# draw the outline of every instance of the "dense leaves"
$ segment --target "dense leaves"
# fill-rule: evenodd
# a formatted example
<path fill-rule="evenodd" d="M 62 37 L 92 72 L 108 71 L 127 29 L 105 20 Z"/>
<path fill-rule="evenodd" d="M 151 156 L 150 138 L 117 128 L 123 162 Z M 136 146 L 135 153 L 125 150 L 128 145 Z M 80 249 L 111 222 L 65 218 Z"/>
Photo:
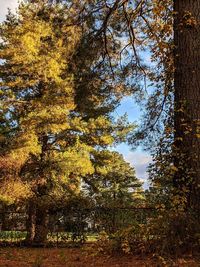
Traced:
<path fill-rule="evenodd" d="M 21 3 L 16 16 L 9 13 L 6 20 L 1 26 L 1 48 L 0 52 L 1 60 L 0 70 L 1 74 L 1 158 L 0 162 L 1 174 L 1 200 L 11 204 L 17 201 L 29 205 L 29 231 L 33 232 L 29 238 L 35 238 L 35 242 L 41 242 L 45 240 L 47 215 L 48 209 L 54 207 L 60 200 L 69 198 L 80 193 L 81 189 L 81 177 L 92 176 L 96 169 L 94 161 L 99 156 L 110 146 L 119 142 L 125 141 L 128 134 L 133 128 L 127 121 L 125 116 L 116 121 L 112 118 L 111 113 L 125 93 L 119 87 L 124 85 L 119 75 L 113 80 L 109 78 L 111 71 L 107 66 L 106 62 L 96 70 L 94 66 L 101 60 L 101 48 L 98 40 L 91 40 L 91 47 L 89 42 L 91 28 L 95 26 L 95 21 L 86 22 L 83 28 L 79 25 L 74 24 L 74 19 L 72 15 L 76 10 L 77 6 L 72 6 L 66 15 L 66 5 L 38 1 L 33 3 Z M 109 171 L 109 162 L 103 162 L 105 170 L 104 174 Z M 126 164 L 121 156 L 121 164 Z M 35 220 L 31 224 L 31 217 Z M 131 168 L 130 172 L 135 173 Z"/>

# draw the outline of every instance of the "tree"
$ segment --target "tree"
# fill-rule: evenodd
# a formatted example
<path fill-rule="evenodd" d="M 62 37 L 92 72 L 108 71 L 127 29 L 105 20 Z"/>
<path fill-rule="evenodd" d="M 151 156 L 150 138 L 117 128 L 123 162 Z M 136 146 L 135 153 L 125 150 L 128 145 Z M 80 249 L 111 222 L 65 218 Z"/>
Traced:
<path fill-rule="evenodd" d="M 171 146 L 171 164 L 174 170 L 173 177 L 174 194 L 181 194 L 185 199 L 186 205 L 194 210 L 198 208 L 199 198 L 200 194 L 199 189 L 199 138 L 199 103 L 198 66 L 199 54 L 198 56 L 199 6 L 198 1 L 182 1 L 176 0 L 162 1 L 158 0 L 152 1 L 144 0 L 126 1 L 106 1 L 105 8 L 107 11 L 103 17 L 102 30 L 106 36 L 115 20 L 117 26 L 116 19 L 119 13 L 121 15 L 120 19 L 125 38 L 125 42 L 124 49 L 129 48 L 129 63 L 134 62 L 141 73 L 145 73 L 148 79 L 153 82 L 154 90 L 147 99 L 145 119 L 140 131 L 130 139 L 131 144 L 137 143 L 138 139 L 147 139 L 151 147 L 153 141 L 161 144 L 159 140 L 163 133 L 169 132 L 173 132 L 171 141 L 168 134 L 169 147 Z M 139 55 L 145 44 L 149 49 L 151 55 L 151 59 L 155 64 L 156 68 L 152 65 L 148 71 L 141 65 L 141 61 Z M 121 28 L 118 28 L 118 32 L 121 32 Z M 132 54 L 130 51 L 132 47 Z"/>
<path fill-rule="evenodd" d="M 156 144 L 155 163 L 153 167 L 154 181 L 162 183 L 160 192 L 164 192 L 165 196 L 172 194 L 173 196 L 170 200 L 176 202 L 171 204 L 180 207 L 182 212 L 192 210 L 194 215 L 199 209 L 199 198 L 200 196 L 199 177 L 199 84 L 198 80 L 199 40 L 199 1 L 164 0 L 138 0 L 132 1 L 126 0 L 114 1 L 98 1 L 98 7 L 101 13 L 98 33 L 103 35 L 105 54 L 108 58 L 112 50 L 108 44 L 110 33 L 114 41 L 123 36 L 123 47 L 120 54 L 124 56 L 122 61 L 128 69 L 133 68 L 133 77 L 140 81 L 143 75 L 152 82 L 153 91 L 147 98 L 145 116 L 140 130 L 130 138 L 130 143 L 136 145 L 141 138 L 155 152 L 154 148 Z M 147 68 L 141 62 L 140 51 L 147 46 L 151 54 L 151 60 L 154 64 Z M 184 213 L 184 220 L 187 219 L 187 213 Z M 199 224 L 199 217 L 196 222 Z"/>
<path fill-rule="evenodd" d="M 124 160 L 122 155 L 117 152 L 113 152 L 106 150 L 101 151 L 95 151 L 93 161 L 92 159 L 95 170 L 93 174 L 84 178 L 86 184 L 86 188 L 88 192 L 94 200 L 97 206 L 110 207 L 126 207 L 137 206 L 140 195 L 139 191 L 142 190 L 141 186 L 142 184 L 135 175 L 135 171 L 133 167 L 131 167 L 129 163 Z"/>
<path fill-rule="evenodd" d="M 85 185 L 85 192 L 95 204 L 95 217 L 100 227 L 101 227 L 110 233 L 114 233 L 118 230 L 127 226 L 133 223 L 133 213 L 136 217 L 137 215 L 133 209 L 144 204 L 145 199 L 143 193 L 142 184 L 136 176 L 134 168 L 130 166 L 130 164 L 124 160 L 122 155 L 116 152 L 105 150 L 101 151 L 95 151 L 92 161 L 95 169 L 94 173 L 83 178 Z"/>
<path fill-rule="evenodd" d="M 154 129 L 161 132 L 161 138 L 158 142 L 155 160 L 155 172 L 152 173 L 157 176 L 158 180 L 161 178 L 163 187 L 172 190 L 175 198 L 176 206 L 182 204 L 183 209 L 191 209 L 196 212 L 198 205 L 200 195 L 199 186 L 199 176 L 198 172 L 199 168 L 199 115 L 199 101 L 198 97 L 199 91 L 198 78 L 198 34 L 199 28 L 198 23 L 199 19 L 198 15 L 199 7 L 198 1 L 155 1 L 154 12 L 154 21 L 151 27 L 152 36 L 154 41 L 153 50 L 153 58 L 159 68 L 158 74 L 152 76 L 152 80 L 158 83 L 157 89 L 148 101 L 147 108 L 149 116 L 143 130 L 149 129 L 155 135 Z M 155 23 L 158 25 L 154 28 Z M 146 130 L 146 133 L 150 132 Z"/>
<path fill-rule="evenodd" d="M 174 58 L 175 71 L 174 78 L 174 90 L 175 112 L 174 116 L 175 138 L 175 143 L 179 157 L 176 157 L 175 161 L 175 165 L 177 168 L 177 173 L 174 180 L 174 185 L 181 191 L 185 190 L 189 207 L 196 211 L 199 211 L 200 191 L 199 183 L 200 171 L 200 152 L 199 148 L 200 144 L 199 133 L 200 111 L 200 101 L 199 97 L 200 93 L 199 78 L 198 70 L 200 54 L 199 43 L 199 36 L 200 32 L 199 23 L 200 17 L 199 15 L 200 5 L 199 1 L 184 1 L 174 0 L 174 7 L 175 16 L 174 27 L 174 43 L 175 47 Z"/>
<path fill-rule="evenodd" d="M 73 6 L 69 11 L 69 16 L 65 16 L 65 6 L 58 4 L 50 4 L 46 1 L 35 1 L 31 3 L 22 3 L 19 8 L 17 16 L 8 13 L 7 19 L 1 26 L 1 44 L 0 57 L 2 61 L 0 68 L 1 78 L 1 162 L 2 178 L 1 189 L 4 184 L 12 184 L 20 190 L 13 191 L 11 201 L 18 199 L 27 200 L 28 205 L 27 236 L 28 241 L 40 245 L 45 243 L 48 230 L 48 209 L 58 201 L 80 192 L 80 177 L 92 174 L 94 170 L 90 155 L 97 149 L 104 148 L 113 143 L 124 140 L 132 126 L 121 120 L 116 123 L 109 114 L 115 107 L 122 95 L 118 90 L 120 78 L 115 82 L 110 81 L 106 84 L 105 79 L 108 75 L 93 69 L 94 63 L 99 61 L 98 45 L 93 52 L 88 52 L 92 48 L 85 43 L 89 36 L 80 25 L 75 25 L 73 19 L 77 8 Z M 7 189 L 6 193 L 10 198 L 10 193 Z M 84 89 L 87 93 L 83 95 Z"/>
<path fill-rule="evenodd" d="M 197 0 L 192 1 L 170 0 L 143 0 L 83 1 L 43 1 L 35 0 L 26 5 L 21 5 L 21 12 L 18 18 L 10 15 L 2 27 L 1 37 L 3 41 L 1 45 L 1 92 L 2 105 L 1 114 L 1 133 L 2 153 L 1 164 L 3 177 L 7 176 L 14 186 L 6 192 L 14 192 L 24 199 L 23 190 L 29 198 L 33 192 L 33 173 L 27 170 L 36 170 L 35 177 L 39 177 L 35 192 L 41 191 L 42 200 L 46 192 L 55 187 L 63 188 L 57 180 L 50 178 L 47 184 L 45 176 L 54 165 L 54 177 L 60 172 L 59 181 L 68 177 L 68 182 L 73 184 L 66 187 L 69 192 L 79 191 L 80 177 L 93 176 L 92 152 L 99 151 L 117 139 L 121 141 L 120 134 L 127 135 L 127 129 L 123 123 L 114 124 L 110 115 L 124 93 L 139 92 L 145 94 L 145 90 L 141 89 L 141 79 L 148 79 L 153 82 L 154 90 L 147 99 L 146 104 L 147 112 L 140 131 L 129 139 L 131 144 L 147 137 L 150 144 L 155 140 L 158 146 L 153 173 L 157 175 L 155 179 L 162 181 L 169 188 L 160 190 L 167 194 L 172 191 L 175 196 L 179 195 L 185 208 L 199 209 L 199 109 L 198 58 L 199 4 Z M 151 52 L 151 58 L 157 68 L 148 68 L 141 62 L 141 53 L 147 46 Z M 69 159 L 79 160 L 80 166 L 75 166 Z M 67 166 L 63 166 L 63 161 L 68 162 Z M 163 174 L 168 174 L 167 182 Z M 2 183 L 11 185 L 4 179 Z M 50 95 L 56 100 L 52 103 Z M 60 171 L 68 169 L 68 173 Z M 73 40 L 69 45 L 68 39 Z"/>

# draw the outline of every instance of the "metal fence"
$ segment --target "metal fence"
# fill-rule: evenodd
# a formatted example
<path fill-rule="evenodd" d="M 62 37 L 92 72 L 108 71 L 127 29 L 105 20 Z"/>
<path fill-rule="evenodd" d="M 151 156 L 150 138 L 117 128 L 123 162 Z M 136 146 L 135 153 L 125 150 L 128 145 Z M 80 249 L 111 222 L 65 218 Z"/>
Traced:
<path fill-rule="evenodd" d="M 97 239 L 100 232 L 104 231 L 109 234 L 113 234 L 122 229 L 139 224 L 146 224 L 148 220 L 156 215 L 155 209 L 151 208 L 135 208 L 127 207 L 119 208 L 120 207 L 111 208 L 105 207 L 85 208 L 72 207 L 67 209 L 62 209 L 48 213 L 48 241 L 51 243 L 60 244 L 73 243 L 77 242 L 81 243 L 88 242 L 93 242 Z M 25 211 L 18 212 L 13 210 L 11 211 L 0 211 L 0 243 L 11 242 L 9 243 L 22 242 L 26 237 L 26 225 L 27 215 Z"/>

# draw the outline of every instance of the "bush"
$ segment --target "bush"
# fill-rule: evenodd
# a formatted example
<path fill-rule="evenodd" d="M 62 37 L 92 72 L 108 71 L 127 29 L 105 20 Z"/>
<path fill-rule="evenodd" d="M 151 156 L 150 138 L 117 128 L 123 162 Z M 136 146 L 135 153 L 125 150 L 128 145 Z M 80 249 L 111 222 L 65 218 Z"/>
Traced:
<path fill-rule="evenodd" d="M 105 232 L 101 232 L 97 244 L 98 251 L 106 253 L 112 253 L 119 252 L 127 254 L 131 253 L 138 254 L 150 253 L 156 256 L 180 256 L 183 254 L 192 254 L 195 252 L 199 252 L 200 244 L 200 226 L 198 217 L 190 212 L 183 212 L 179 213 L 167 210 L 167 211 L 159 212 L 158 216 L 152 219 L 148 219 L 146 223 L 142 224 L 136 223 L 118 231 L 113 234 L 108 234 Z"/>
<path fill-rule="evenodd" d="M 123 229 L 119 230 L 113 234 L 107 234 L 106 232 L 102 232 L 99 234 L 99 238 L 97 242 L 97 248 L 99 252 L 110 253 L 115 253 L 117 252 L 126 254 L 135 253 L 141 253 L 145 251 L 146 240 L 145 234 L 146 230 L 146 226 L 141 224 L 135 223 L 134 225 L 127 227 Z"/>

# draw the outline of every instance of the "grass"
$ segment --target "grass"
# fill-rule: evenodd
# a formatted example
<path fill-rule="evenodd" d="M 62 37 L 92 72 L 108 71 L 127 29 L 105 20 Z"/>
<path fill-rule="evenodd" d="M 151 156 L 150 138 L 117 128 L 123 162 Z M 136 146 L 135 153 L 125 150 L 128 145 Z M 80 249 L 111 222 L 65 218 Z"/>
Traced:
<path fill-rule="evenodd" d="M 12 242 L 24 240 L 26 237 L 26 232 L 24 231 L 0 231 L 0 241 L 8 241 Z"/>
<path fill-rule="evenodd" d="M 0 242 L 20 242 L 26 239 L 26 232 L 24 231 L 0 231 Z M 66 232 L 59 232 L 57 233 L 52 233 L 49 235 L 48 236 L 48 241 L 52 243 L 65 242 L 70 242 L 73 238 L 72 233 Z M 89 242 L 94 242 L 96 241 L 98 236 L 97 234 L 89 233 L 87 234 L 85 234 L 86 241 Z M 84 236 L 77 236 L 77 240 L 76 238 L 75 241 L 79 241 Z"/>

